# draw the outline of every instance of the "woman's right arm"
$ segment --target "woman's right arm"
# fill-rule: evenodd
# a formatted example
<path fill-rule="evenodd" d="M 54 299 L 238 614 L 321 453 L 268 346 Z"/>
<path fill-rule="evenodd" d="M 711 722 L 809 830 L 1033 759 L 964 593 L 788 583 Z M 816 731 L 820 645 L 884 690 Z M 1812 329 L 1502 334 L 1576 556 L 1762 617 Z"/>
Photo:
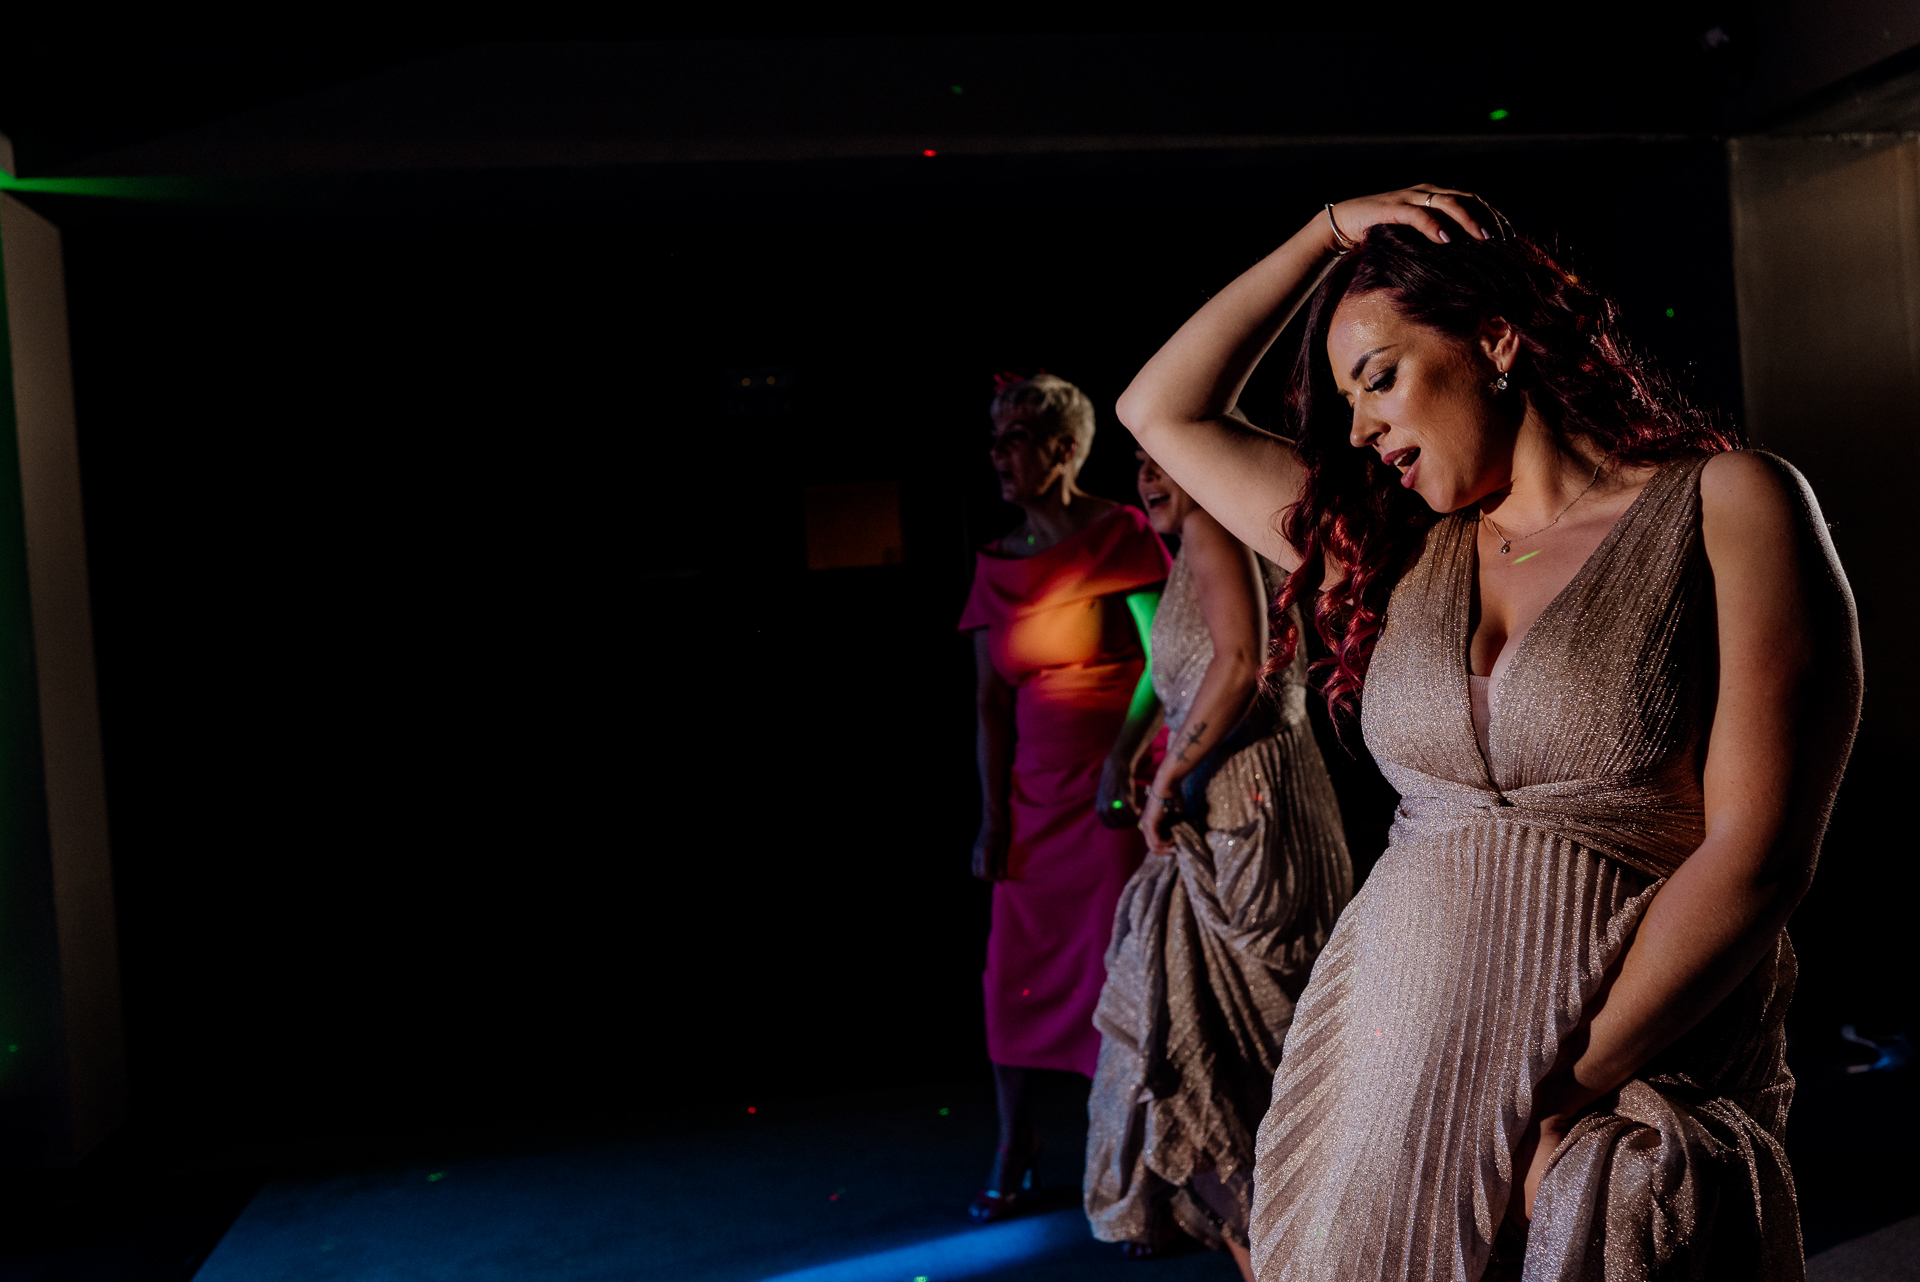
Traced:
<path fill-rule="evenodd" d="M 1172 854 L 1166 798 L 1225 739 L 1246 713 L 1254 697 L 1260 663 L 1260 622 L 1264 604 L 1264 586 L 1246 546 L 1238 541 L 1203 509 L 1190 514 L 1181 525 L 1182 552 L 1196 588 L 1200 607 L 1214 654 L 1190 703 L 1178 736 L 1174 736 L 1151 784 L 1142 826 L 1151 849 L 1158 854 Z"/>
<path fill-rule="evenodd" d="M 1274 528 L 1273 515 L 1298 500 L 1305 474 L 1293 444 L 1255 428 L 1237 413 L 1237 402 L 1250 375 L 1290 319 L 1312 293 L 1334 261 L 1337 245 L 1324 210 L 1285 243 L 1215 296 L 1176 333 L 1138 374 L 1118 402 L 1117 414 L 1159 466 L 1235 536 L 1289 571 L 1299 568 L 1299 557 Z M 1461 228 L 1484 238 L 1485 230 L 1452 194 L 1434 192 L 1432 208 L 1424 204 L 1430 190 L 1421 187 L 1343 202 L 1332 209 L 1342 233 L 1351 241 L 1382 221 L 1413 225 L 1438 242 Z"/>
<path fill-rule="evenodd" d="M 1008 807 L 1014 739 L 1013 692 L 994 667 L 988 645 L 988 628 L 973 629 L 977 676 L 977 758 L 982 794 L 982 821 L 972 853 L 972 874 L 979 879 L 996 881 L 1004 878 L 1010 829 Z"/>

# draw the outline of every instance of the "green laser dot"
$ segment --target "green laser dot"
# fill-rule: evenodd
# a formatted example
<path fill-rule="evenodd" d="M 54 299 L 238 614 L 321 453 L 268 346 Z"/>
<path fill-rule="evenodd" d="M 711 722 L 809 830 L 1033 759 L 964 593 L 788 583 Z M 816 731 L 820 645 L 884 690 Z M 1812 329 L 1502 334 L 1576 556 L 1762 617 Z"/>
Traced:
<path fill-rule="evenodd" d="M 938 1111 L 938 1115 L 943 1116 L 949 1115 L 951 1109 L 942 1107 Z"/>
<path fill-rule="evenodd" d="M 428 1182 L 437 1182 L 443 1180 L 448 1173 L 443 1171 L 428 1174 L 426 1178 Z"/>
<path fill-rule="evenodd" d="M 1675 309 L 1671 308 L 1667 308 L 1665 311 L 1665 316 L 1672 319 L 1675 315 Z"/>
<path fill-rule="evenodd" d="M 1123 801 L 1119 800 L 1112 801 L 1112 809 L 1119 810 L 1123 808 Z"/>
<path fill-rule="evenodd" d="M 17 1044 L 9 1044 L 7 1048 L 9 1053 L 17 1053 L 19 1049 L 19 1045 Z"/>
<path fill-rule="evenodd" d="M 1500 121 L 1509 117 L 1510 113 L 1507 109 L 1495 109 L 1489 112 L 1489 119 L 1493 121 Z"/>
<path fill-rule="evenodd" d="M 1512 564 L 1517 565 L 1522 563 L 1531 558 L 1540 554 L 1540 549 L 1515 558 Z"/>
<path fill-rule="evenodd" d="M 963 87 L 956 84 L 951 86 L 950 86 L 952 94 L 957 95 L 963 94 Z"/>

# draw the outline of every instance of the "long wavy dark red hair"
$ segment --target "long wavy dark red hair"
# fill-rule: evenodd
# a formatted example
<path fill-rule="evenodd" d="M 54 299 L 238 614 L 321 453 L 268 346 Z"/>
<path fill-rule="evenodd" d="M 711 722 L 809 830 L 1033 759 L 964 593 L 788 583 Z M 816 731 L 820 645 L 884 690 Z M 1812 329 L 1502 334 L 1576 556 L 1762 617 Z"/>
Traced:
<path fill-rule="evenodd" d="M 1304 596 L 1313 598 L 1312 619 L 1332 655 L 1314 664 L 1314 678 L 1336 717 L 1355 711 L 1392 590 L 1418 554 L 1437 515 L 1371 450 L 1351 446 L 1352 412 L 1334 382 L 1327 356 L 1328 333 L 1335 309 L 1345 297 L 1383 292 L 1408 319 L 1465 342 L 1476 337 L 1484 320 L 1502 316 L 1518 334 L 1522 354 L 1507 375 L 1559 436 L 1585 438 L 1614 462 L 1639 466 L 1740 447 L 1737 430 L 1692 404 L 1620 334 L 1618 308 L 1532 242 L 1516 235 L 1485 241 L 1463 235 L 1438 244 L 1410 227 L 1382 224 L 1370 229 L 1352 252 L 1341 258 L 1311 300 L 1289 391 L 1289 421 L 1307 472 L 1300 501 L 1275 516 L 1279 530 L 1305 561 L 1273 601 L 1273 647 L 1262 676 L 1270 682 L 1287 666 L 1301 640 L 1287 610 Z M 1330 561 L 1346 571 L 1338 583 L 1316 595 Z"/>

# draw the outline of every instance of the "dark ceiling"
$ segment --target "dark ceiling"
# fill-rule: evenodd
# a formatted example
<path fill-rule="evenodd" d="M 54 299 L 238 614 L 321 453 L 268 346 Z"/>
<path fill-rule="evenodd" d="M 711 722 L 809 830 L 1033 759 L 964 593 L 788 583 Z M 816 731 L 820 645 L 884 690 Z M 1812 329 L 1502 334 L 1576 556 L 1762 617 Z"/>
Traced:
<path fill-rule="evenodd" d="M 270 174 L 411 169 L 570 167 L 709 160 L 751 160 L 916 153 L 924 147 L 1004 150 L 1048 139 L 1067 149 L 1164 145 L 1222 139 L 1711 133 L 1718 123 L 1723 86 L 1714 63 L 1682 31 L 1609 30 L 1570 40 L 1565 34 L 1457 31 L 1365 40 L 1350 32 L 1184 33 L 473 44 L 396 58 L 393 51 L 282 60 L 266 71 L 234 66 L 233 88 L 255 93 L 279 77 L 294 91 L 240 111 L 118 147 L 82 152 L 107 137 L 105 123 L 59 146 L 21 137 L 23 171 L 111 174 Z M 183 94 L 165 117 L 206 109 L 205 90 Z M 125 116 L 140 121 L 144 97 Z"/>
<path fill-rule="evenodd" d="M 59 220 L 348 229 L 422 225 L 693 221 L 821 214 L 960 212 L 1030 200 L 1058 207 L 1263 198 L 1276 181 L 1311 184 L 1311 170 L 1334 165 L 1380 172 L 1384 184 L 1594 152 L 1597 172 L 1772 120 L 1808 101 L 1866 120 L 1877 110 L 1876 90 L 1920 42 L 1920 7 L 1852 0 L 1853 18 L 1817 40 L 1798 29 L 1790 6 L 1664 8 L 1661 18 L 1551 27 L 1480 23 L 1365 29 L 714 37 L 456 44 L 27 44 L 0 85 L 0 116 L 21 178 L 154 176 L 198 182 L 184 203 L 31 196 Z"/>

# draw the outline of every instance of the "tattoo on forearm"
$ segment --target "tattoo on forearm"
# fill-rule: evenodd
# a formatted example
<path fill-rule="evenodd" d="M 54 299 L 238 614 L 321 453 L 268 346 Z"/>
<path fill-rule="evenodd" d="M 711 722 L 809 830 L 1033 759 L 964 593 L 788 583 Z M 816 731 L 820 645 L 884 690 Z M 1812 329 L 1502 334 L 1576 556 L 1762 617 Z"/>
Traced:
<path fill-rule="evenodd" d="M 1185 742 L 1176 755 L 1176 760 L 1184 763 L 1189 753 L 1200 741 L 1208 725 L 1208 722 L 1202 722 L 1189 730 Z"/>

